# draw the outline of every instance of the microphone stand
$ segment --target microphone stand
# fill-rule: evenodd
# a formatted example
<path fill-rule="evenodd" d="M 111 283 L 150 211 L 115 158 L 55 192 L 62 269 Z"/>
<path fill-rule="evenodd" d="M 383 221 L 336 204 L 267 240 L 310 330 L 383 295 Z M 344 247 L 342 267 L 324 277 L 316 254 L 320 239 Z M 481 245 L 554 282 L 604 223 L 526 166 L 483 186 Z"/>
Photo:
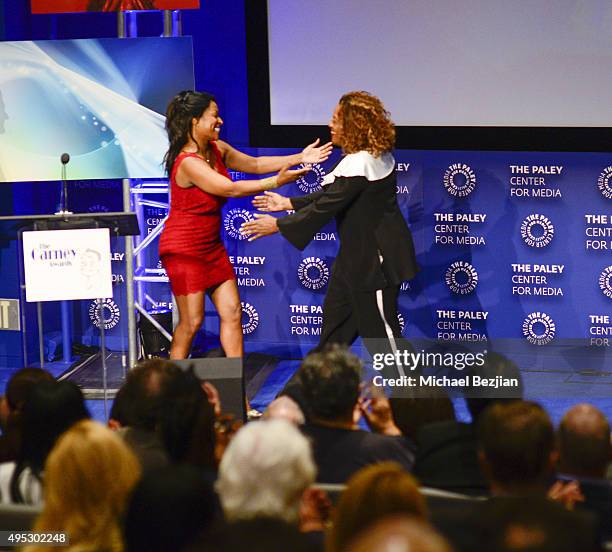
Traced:
<path fill-rule="evenodd" d="M 62 185 L 60 199 L 60 210 L 54 214 L 58 215 L 67 215 L 74 214 L 68 210 L 68 186 L 66 172 L 66 166 L 70 159 L 70 156 L 65 153 L 61 156 L 60 160 L 62 164 L 61 171 L 61 175 Z"/>

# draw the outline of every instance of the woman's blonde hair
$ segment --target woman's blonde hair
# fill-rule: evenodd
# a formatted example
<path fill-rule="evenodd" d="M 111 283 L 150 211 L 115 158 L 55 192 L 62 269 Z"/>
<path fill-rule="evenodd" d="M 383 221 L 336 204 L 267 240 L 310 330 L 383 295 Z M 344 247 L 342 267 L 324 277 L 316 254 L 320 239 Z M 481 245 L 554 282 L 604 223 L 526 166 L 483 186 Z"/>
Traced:
<path fill-rule="evenodd" d="M 348 480 L 346 489 L 340 497 L 327 543 L 326 552 L 342 552 L 359 533 L 378 521 L 392 515 L 409 515 L 422 520 L 429 518 L 424 496 L 419 491 L 417 481 L 398 464 L 394 462 L 380 462 L 360 470 Z"/>
<path fill-rule="evenodd" d="M 377 157 L 383 153 L 393 150 L 395 143 L 395 127 L 388 112 L 379 98 L 365 91 L 355 91 L 344 94 L 339 102 L 340 108 L 340 121 L 342 125 L 343 151 L 348 154 L 360 151 L 366 151 Z"/>
<path fill-rule="evenodd" d="M 32 530 L 41 532 L 56 531 L 66 532 L 70 539 L 69 549 L 121 552 L 124 548 L 119 519 L 124 511 L 128 498 L 140 475 L 140 466 L 138 460 L 121 438 L 100 423 L 87 420 L 77 423 L 61 436 L 50 454 L 45 465 L 44 507 Z M 26 547 L 27 552 L 44 550 L 38 547 Z"/>

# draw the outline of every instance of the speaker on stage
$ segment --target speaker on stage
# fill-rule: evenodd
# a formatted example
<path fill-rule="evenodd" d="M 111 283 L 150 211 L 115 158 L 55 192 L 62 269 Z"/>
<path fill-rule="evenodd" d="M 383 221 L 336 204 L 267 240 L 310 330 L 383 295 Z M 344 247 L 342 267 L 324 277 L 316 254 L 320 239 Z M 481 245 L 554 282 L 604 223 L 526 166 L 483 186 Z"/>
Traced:
<path fill-rule="evenodd" d="M 219 393 L 224 414 L 232 414 L 238 419 L 246 421 L 244 373 L 242 358 L 201 358 L 199 359 L 172 360 L 173 363 L 186 370 L 192 367 L 196 376 L 200 380 L 209 382 L 215 386 Z"/>

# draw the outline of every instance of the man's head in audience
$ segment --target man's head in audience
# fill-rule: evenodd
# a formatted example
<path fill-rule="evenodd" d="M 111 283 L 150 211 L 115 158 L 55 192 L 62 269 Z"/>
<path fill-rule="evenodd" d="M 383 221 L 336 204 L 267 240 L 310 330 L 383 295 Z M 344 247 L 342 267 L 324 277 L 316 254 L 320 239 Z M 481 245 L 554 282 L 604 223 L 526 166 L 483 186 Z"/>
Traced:
<path fill-rule="evenodd" d="M 263 420 L 248 424 L 239 430 L 227 448 L 220 464 L 217 488 L 226 517 L 229 521 L 262 517 L 278 518 L 291 523 L 297 523 L 302 496 L 306 490 L 315 481 L 316 471 L 309 442 L 296 427 L 284 420 Z"/>
<path fill-rule="evenodd" d="M 160 359 L 151 359 L 140 364 L 128 372 L 126 379 L 116 396 L 110 413 L 109 426 L 114 429 L 118 427 L 133 427 L 149 431 L 155 430 L 160 410 L 160 399 L 163 383 L 181 371 L 179 367 L 167 361 Z"/>
<path fill-rule="evenodd" d="M 291 398 L 285 395 L 282 395 L 271 402 L 264 413 L 264 419 L 284 419 L 298 426 L 305 424 L 305 418 L 303 413 L 298 404 Z"/>
<path fill-rule="evenodd" d="M 488 478 L 492 493 L 514 495 L 521 494 L 544 493 L 558 456 L 556 451 L 553 425 L 547 413 L 536 403 L 524 401 L 512 401 L 493 404 L 481 416 L 479 425 L 480 455 L 483 471 Z"/>
<path fill-rule="evenodd" d="M 353 413 L 359 397 L 362 365 L 358 358 L 343 347 L 335 345 L 320 352 L 310 354 L 304 360 L 299 371 L 299 377 L 302 387 L 303 394 L 309 408 L 313 422 L 334 422 L 353 426 Z"/>
<path fill-rule="evenodd" d="M 587 404 L 578 404 L 566 412 L 561 421 L 558 432 L 558 437 L 560 457 L 559 472 L 585 478 L 605 478 L 607 466 L 611 459 L 610 428 L 608 421 L 603 413 L 594 406 Z"/>
<path fill-rule="evenodd" d="M 407 517 L 391 517 L 379 522 L 359 535 L 350 546 L 346 548 L 346 552 L 452 552 L 451 546 L 428 524 L 418 519 Z"/>

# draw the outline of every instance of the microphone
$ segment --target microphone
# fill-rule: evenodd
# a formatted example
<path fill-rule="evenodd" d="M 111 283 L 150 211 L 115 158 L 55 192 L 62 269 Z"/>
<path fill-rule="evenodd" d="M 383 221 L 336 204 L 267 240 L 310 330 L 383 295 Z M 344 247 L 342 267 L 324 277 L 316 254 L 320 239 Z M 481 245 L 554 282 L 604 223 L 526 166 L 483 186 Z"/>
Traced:
<path fill-rule="evenodd" d="M 61 175 L 62 185 L 60 199 L 60 210 L 57 214 L 72 214 L 68 209 L 68 191 L 67 187 L 66 166 L 70 160 L 70 155 L 67 153 L 62 153 L 60 157 L 61 167 Z"/>

